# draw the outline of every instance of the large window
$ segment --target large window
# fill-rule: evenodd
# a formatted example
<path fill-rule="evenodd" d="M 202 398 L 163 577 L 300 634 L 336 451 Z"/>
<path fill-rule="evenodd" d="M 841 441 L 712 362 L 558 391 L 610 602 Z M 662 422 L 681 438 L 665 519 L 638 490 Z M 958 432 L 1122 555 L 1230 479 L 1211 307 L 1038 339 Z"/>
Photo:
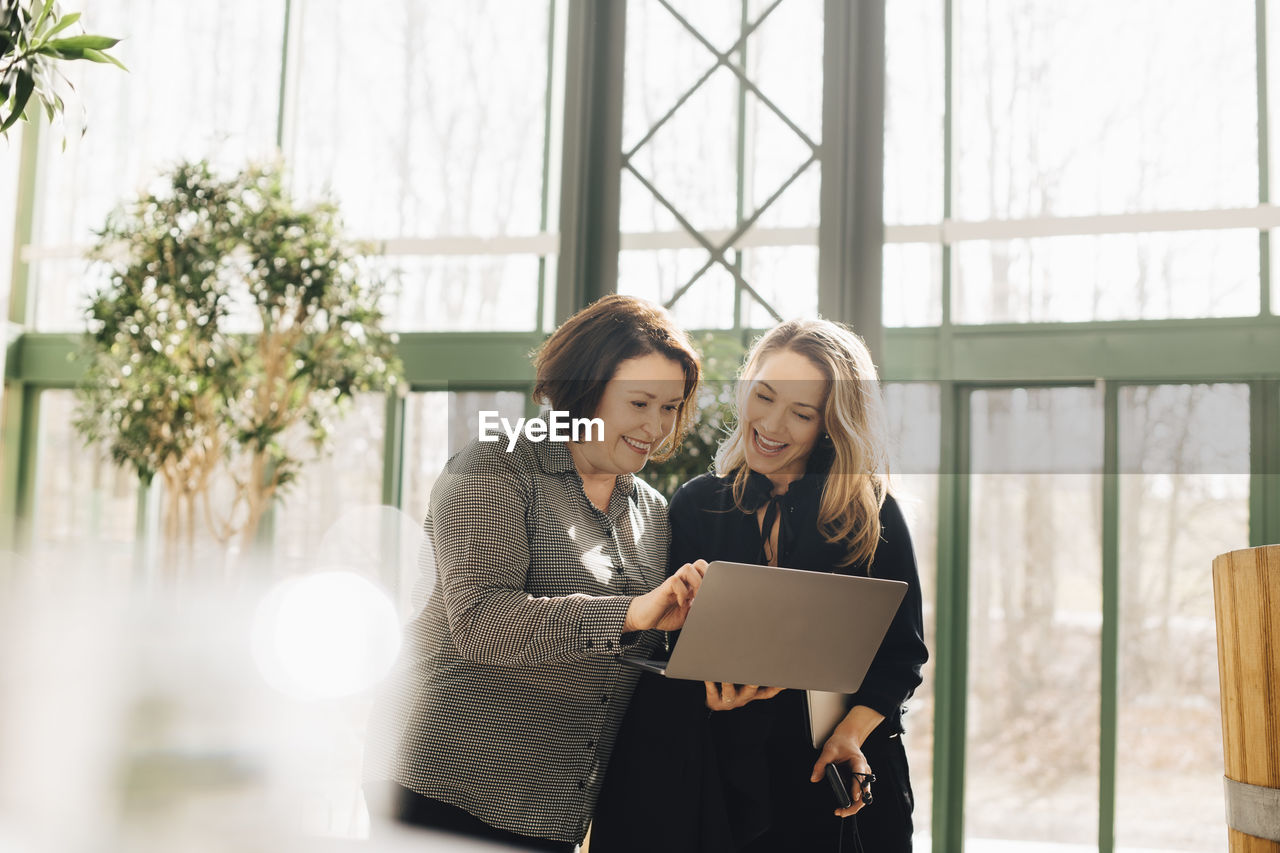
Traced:
<path fill-rule="evenodd" d="M 1103 3 L 1058 4 L 1027 0 L 954 2 L 951 31 L 943 33 L 942 3 L 888 2 L 888 96 L 885 168 L 886 259 L 885 322 L 908 326 L 937 323 L 944 317 L 968 324 L 1250 316 L 1260 312 L 1259 229 L 1270 220 L 1259 210 L 1255 4 L 1179 3 L 1176 13 L 1156 14 L 1140 4 L 1118 9 Z M 949 293 L 941 293 L 938 247 L 949 247 Z M 953 60 L 945 73 L 940 62 L 944 34 Z M 943 79 L 950 95 L 943 121 Z"/>
<path fill-rule="evenodd" d="M 279 79 L 285 0 L 235 0 L 223 3 L 166 3 L 153 0 L 100 0 L 84 4 L 96 31 L 123 37 L 115 51 L 130 73 L 102 73 L 103 68 L 79 62 L 67 70 L 83 112 L 68 108 L 66 126 L 46 130 L 42 135 L 33 242 L 26 254 L 33 260 L 28 287 L 34 292 L 35 329 L 58 331 L 81 329 L 87 294 L 101 281 L 87 273 L 83 254 L 112 208 L 147 185 L 164 166 L 182 158 L 207 158 L 222 167 L 236 167 L 249 158 L 266 159 L 273 157 L 278 100 L 275 85 L 250 85 L 250 81 Z M 82 137 L 80 124 L 89 123 Z"/>
<path fill-rule="evenodd" d="M 77 63 L 68 70 L 77 95 L 64 123 L 40 134 L 35 205 L 20 215 L 31 222 L 31 242 L 18 248 L 29 265 L 15 286 L 14 304 L 27 307 L 16 331 L 60 332 L 80 330 L 88 294 L 104 281 L 83 256 L 110 209 L 148 184 L 159 171 L 181 158 L 207 158 L 222 170 L 282 155 L 295 194 L 307 199 L 331 198 L 339 204 L 349 236 L 366 242 L 377 257 L 374 266 L 390 283 L 384 305 L 390 327 L 398 331 L 537 331 L 549 323 L 556 272 L 556 197 L 564 44 L 565 2 L 434 4 L 403 2 L 378 17 L 325 1 L 168 5 L 138 0 L 86 0 L 84 12 L 95 30 L 124 37 L 117 51 L 129 74 Z M 309 466 L 265 522 L 262 540 L 273 544 L 282 566 L 314 566 L 329 526 L 345 514 L 388 496 L 386 452 L 401 453 L 403 443 L 383 441 L 389 425 L 404 421 L 405 411 L 379 395 L 360 399 L 343 422 L 332 424 L 334 455 Z M 75 445 L 68 402 L 40 408 L 41 427 Z M 444 364 L 408 358 L 409 378 L 449 380 L 454 357 Z M 0 225 L 13 234 L 17 183 L 4 182 Z M 57 468 L 51 456 L 39 455 L 32 469 L 40 496 Z M 43 548 L 57 542 L 39 514 L 26 522 Z M 18 172 L 21 135 L 5 145 L 5 171 Z M 134 506 L 146 528 L 163 499 Z M 407 492 L 424 496 L 427 485 L 409 478 Z M 500 359 L 489 359 L 479 370 L 508 371 Z M 21 396 L 6 395 L 14 418 Z M 381 46 L 352 51 L 354 43 Z"/>
<path fill-rule="evenodd" d="M 548 281 L 554 282 L 556 245 L 551 191 L 559 115 L 553 100 L 563 45 L 563 2 L 428 3 L 398 0 L 373 14 L 359 5 L 331 0 L 294 3 L 299 17 L 291 47 L 296 56 L 286 104 L 285 151 L 293 164 L 298 188 L 308 192 L 332 191 L 340 202 L 350 228 L 360 237 L 378 242 L 394 287 L 387 308 L 397 328 L 409 331 L 540 329 Z"/>
<path fill-rule="evenodd" d="M 953 215 L 958 222 L 973 223 L 957 246 L 954 312 L 957 322 L 1035 322 L 1251 315 L 1259 310 L 1257 230 L 1223 229 L 1213 218 L 1187 216 L 1185 228 L 1170 229 L 1174 220 L 1139 216 L 1156 211 L 1189 212 L 1254 206 L 1258 200 L 1253 3 L 1179 3 L 1176 14 L 1153 15 L 1138 3 L 1119 8 L 1107 3 L 975 2 L 955 4 Z M 1021 234 L 1000 235 L 1001 226 L 977 226 L 987 221 L 1022 222 Z M 1054 223 L 1064 217 L 1095 217 L 1093 222 Z M 1093 232 L 1108 236 L 1065 236 Z"/>
<path fill-rule="evenodd" d="M 818 157 L 822 135 L 823 5 L 819 0 L 784 0 L 780 2 L 662 3 L 645 1 L 628 4 L 620 222 L 619 291 L 644 296 L 668 305 L 681 322 L 693 328 L 764 328 L 786 317 L 815 314 L 817 307 L 817 226 L 821 173 Z"/>
<path fill-rule="evenodd" d="M 1006 0 L 889 0 L 887 5 L 883 313 L 889 378 L 943 378 L 944 473 L 959 476 L 938 493 L 944 532 L 951 512 L 954 536 L 940 545 L 940 571 L 959 570 L 957 586 L 940 585 L 940 599 L 939 684 L 956 677 L 964 686 L 939 696 L 935 735 L 935 849 L 997 850 L 1008 844 L 1054 843 L 1073 849 L 1224 850 L 1211 592 L 1204 579 L 1213 554 L 1262 541 L 1278 513 L 1254 472 L 1278 441 L 1261 398 L 1238 381 L 1262 371 L 1273 381 L 1272 357 L 1243 355 L 1251 339 L 1274 341 L 1270 190 L 1268 110 L 1277 87 L 1260 78 L 1277 27 L 1265 4 L 1188 2 L 1157 12 L 1144 6 Z M 1182 336 L 1191 329 L 1213 338 L 1195 347 Z"/>

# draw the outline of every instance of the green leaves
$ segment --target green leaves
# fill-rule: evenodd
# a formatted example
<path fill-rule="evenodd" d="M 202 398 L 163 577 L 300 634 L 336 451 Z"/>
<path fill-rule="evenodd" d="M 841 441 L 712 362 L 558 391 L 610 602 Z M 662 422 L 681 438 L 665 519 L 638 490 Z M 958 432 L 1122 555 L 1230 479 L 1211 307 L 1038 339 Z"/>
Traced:
<path fill-rule="evenodd" d="M 127 67 L 120 61 L 99 49 L 89 48 L 85 48 L 82 53 L 82 58 L 89 61 L 101 64 L 111 64 L 123 70 L 128 71 Z"/>
<path fill-rule="evenodd" d="M 77 12 L 65 16 L 54 26 L 47 32 L 47 37 L 51 37 L 64 30 L 79 20 L 82 14 Z"/>
<path fill-rule="evenodd" d="M 109 282 L 88 304 L 84 356 L 88 365 L 81 390 L 79 430 L 89 439 L 107 444 L 113 457 L 131 465 L 144 480 L 159 471 L 168 479 L 181 476 L 195 494 L 215 470 L 258 496 L 247 502 L 257 507 L 286 487 L 328 433 L 326 427 L 358 392 L 400 386 L 393 336 L 382 330 L 381 282 L 367 271 L 354 246 L 344 240 L 336 209 L 331 204 L 303 204 L 289 196 L 277 167 L 250 167 L 233 176 L 219 176 L 204 160 L 175 165 L 157 190 L 127 202 L 109 215 L 91 257 L 109 268 Z M 255 461 L 269 460 L 267 480 L 253 474 Z"/>
<path fill-rule="evenodd" d="M 84 35 L 46 42 L 37 52 L 41 54 L 66 59 L 84 59 L 95 62 L 113 64 L 125 71 L 125 66 L 116 59 L 103 52 L 118 43 L 119 39 L 100 36 Z"/>
<path fill-rule="evenodd" d="M 101 36 L 90 35 L 89 34 L 47 41 L 42 49 L 58 51 L 77 50 L 88 48 L 101 49 L 107 49 L 118 43 L 119 39 Z"/>
<path fill-rule="evenodd" d="M 47 20 L 51 12 L 53 12 L 55 7 L 55 0 L 46 0 L 34 25 L 34 29 L 38 31 L 43 23 Z"/>
<path fill-rule="evenodd" d="M 14 74 L 14 81 L 12 85 L 11 106 L 9 116 L 0 123 L 0 134 L 5 133 L 23 114 L 26 106 L 34 90 L 34 80 L 30 74 L 19 71 Z M 10 90 L 8 84 L 4 87 L 4 91 L 7 95 Z"/>
<path fill-rule="evenodd" d="M 729 335 L 705 333 L 692 341 L 702 357 L 703 375 L 695 407 L 695 417 L 677 453 L 667 461 L 651 465 L 642 476 L 669 499 L 680 485 L 710 470 L 720 443 L 729 434 L 735 419 L 736 376 L 744 354 L 743 342 Z"/>
<path fill-rule="evenodd" d="M 66 107 L 59 91 L 61 85 L 70 85 L 57 67 L 58 62 L 78 60 L 112 64 L 127 71 L 121 61 L 105 52 L 119 43 L 119 39 L 98 35 L 84 34 L 55 38 L 80 21 L 80 13 L 61 14 L 55 0 L 36 2 L 34 10 L 30 0 L 0 0 L 0 72 L 0 135 L 4 135 L 20 119 L 26 119 L 33 96 L 51 119 Z"/>

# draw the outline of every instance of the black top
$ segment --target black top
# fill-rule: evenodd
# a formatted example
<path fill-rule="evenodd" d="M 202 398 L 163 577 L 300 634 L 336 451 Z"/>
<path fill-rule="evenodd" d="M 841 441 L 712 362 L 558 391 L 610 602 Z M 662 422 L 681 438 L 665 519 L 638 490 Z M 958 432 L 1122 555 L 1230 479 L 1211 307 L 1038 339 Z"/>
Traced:
<path fill-rule="evenodd" d="M 894 732 L 900 728 L 901 708 L 921 681 L 921 668 L 929 656 L 924 641 L 921 594 L 919 576 L 907 526 L 895 499 L 887 497 L 880 513 L 881 537 L 869 571 L 865 561 L 841 567 L 847 548 L 827 542 L 816 524 L 825 474 L 812 471 L 790 485 L 786 493 L 778 497 L 780 517 L 778 566 L 904 581 L 909 585 L 903 600 L 853 702 L 880 712 Z M 672 535 L 668 574 L 696 559 L 765 564 L 764 537 L 754 512 L 770 500 L 773 484 L 763 474 L 750 473 L 744 503 L 752 511 L 746 514 L 736 508 L 729 481 L 707 473 L 682 486 L 673 497 L 669 509 Z"/>

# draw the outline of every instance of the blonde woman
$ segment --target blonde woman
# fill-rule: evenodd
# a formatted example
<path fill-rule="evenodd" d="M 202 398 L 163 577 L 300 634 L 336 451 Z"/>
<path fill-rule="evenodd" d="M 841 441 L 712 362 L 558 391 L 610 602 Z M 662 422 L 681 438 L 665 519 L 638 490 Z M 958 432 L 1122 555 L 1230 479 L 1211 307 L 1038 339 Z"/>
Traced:
<path fill-rule="evenodd" d="M 601 795 L 592 832 L 591 853 L 626 851 L 856 851 L 910 851 L 913 799 L 901 736 L 904 704 L 921 681 L 920 670 L 926 659 L 918 572 L 906 523 L 888 488 L 883 412 L 875 368 L 861 339 L 836 323 L 811 320 L 785 322 L 758 341 L 747 358 L 739 385 L 736 426 L 717 452 L 715 471 L 686 483 L 671 500 L 671 568 L 699 558 L 889 578 L 908 582 L 909 590 L 859 692 L 850 699 L 846 716 L 820 751 L 810 745 L 803 692 L 764 687 L 675 681 L 645 675 L 625 720 Z M 832 761 L 850 781 L 854 804 L 841 810 L 821 772 Z"/>

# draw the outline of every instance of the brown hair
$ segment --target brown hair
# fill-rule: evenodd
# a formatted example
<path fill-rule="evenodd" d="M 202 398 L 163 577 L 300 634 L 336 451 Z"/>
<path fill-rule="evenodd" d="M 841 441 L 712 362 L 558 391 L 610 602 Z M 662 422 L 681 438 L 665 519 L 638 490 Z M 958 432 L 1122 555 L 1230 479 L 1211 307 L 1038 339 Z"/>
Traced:
<path fill-rule="evenodd" d="M 680 364 L 684 373 L 684 390 L 674 429 L 650 458 L 662 462 L 676 451 L 692 417 L 693 401 L 701 375 L 700 360 L 685 332 L 677 327 L 666 309 L 642 299 L 615 294 L 603 297 L 570 317 L 551 335 L 533 355 L 536 378 L 533 395 L 535 401 L 569 413 L 572 418 L 595 416 L 607 385 L 621 362 L 653 353 L 662 355 Z"/>

